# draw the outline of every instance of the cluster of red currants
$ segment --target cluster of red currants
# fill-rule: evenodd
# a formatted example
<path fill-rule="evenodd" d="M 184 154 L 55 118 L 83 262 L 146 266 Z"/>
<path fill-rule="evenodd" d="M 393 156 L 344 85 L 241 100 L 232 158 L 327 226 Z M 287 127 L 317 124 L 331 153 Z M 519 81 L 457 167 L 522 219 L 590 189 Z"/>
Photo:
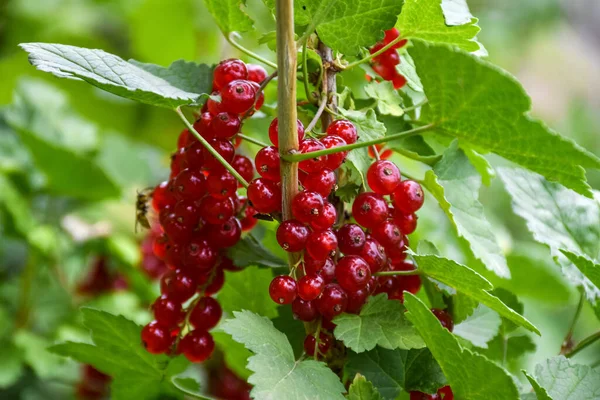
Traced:
<path fill-rule="evenodd" d="M 142 340 L 147 350 L 152 353 L 174 352 L 184 354 L 191 362 L 203 362 L 213 353 L 214 340 L 208 331 L 217 325 L 222 315 L 220 304 L 212 297 L 224 284 L 224 270 L 237 270 L 231 260 L 226 257 L 224 251 L 238 242 L 243 231 L 251 229 L 257 222 L 254 210 L 247 199 L 237 195 L 238 181 L 211 152 L 186 129 L 178 137 L 178 149 L 172 158 L 170 180 L 157 185 L 152 194 L 152 205 L 158 216 L 161 232 L 154 240 L 153 253 L 167 264 L 169 270 L 161 279 L 161 295 L 152 306 L 155 319 L 142 329 Z M 214 95 L 207 101 L 193 127 L 246 180 L 253 179 L 254 171 L 251 160 L 236 153 L 235 135 L 239 132 L 244 117 L 259 109 L 264 99 L 259 84 L 267 77 L 263 67 L 248 65 L 234 58 L 222 62 L 215 68 L 213 80 Z M 198 292 L 197 297 L 184 306 Z"/>
<path fill-rule="evenodd" d="M 141 243 L 140 247 L 141 253 L 141 267 L 145 274 L 152 280 L 159 280 L 169 269 L 165 261 L 158 257 L 154 252 L 154 243 L 162 234 L 162 229 L 158 224 L 154 224 L 151 228 L 146 236 Z"/>
<path fill-rule="evenodd" d="M 392 82 L 395 89 L 401 89 L 407 82 L 405 77 L 397 71 L 396 66 L 400 64 L 400 58 L 397 50 L 404 46 L 407 42 L 407 40 L 401 40 L 390 48 L 382 53 L 373 58 L 372 66 L 373 70 L 385 80 Z M 373 54 L 377 52 L 399 37 L 399 32 L 397 28 L 392 28 L 392 29 L 385 31 L 384 39 L 370 48 L 370 53 Z"/>

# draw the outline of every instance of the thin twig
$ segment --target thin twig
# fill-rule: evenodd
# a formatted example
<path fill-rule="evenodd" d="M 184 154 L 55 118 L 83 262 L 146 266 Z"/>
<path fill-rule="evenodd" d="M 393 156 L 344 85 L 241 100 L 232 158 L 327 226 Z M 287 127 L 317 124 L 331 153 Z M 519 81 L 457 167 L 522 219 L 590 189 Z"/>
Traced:
<path fill-rule="evenodd" d="M 321 98 L 319 107 L 315 115 L 307 127 L 306 126 L 305 132 L 310 132 L 313 130 L 322 114 L 326 106 L 327 102 L 327 94 L 328 93 L 324 92 Z"/>
<path fill-rule="evenodd" d="M 240 37 L 236 32 L 231 32 L 226 37 L 227 41 L 234 47 L 251 57 L 271 67 L 276 69 L 277 65 L 274 63 L 245 48 L 234 40 L 234 37 Z"/>
<path fill-rule="evenodd" d="M 422 275 L 421 271 L 417 269 L 413 270 L 405 271 L 383 271 L 377 272 L 372 275 L 376 276 L 407 276 Z"/>
<path fill-rule="evenodd" d="M 573 343 L 572 342 L 572 338 L 574 330 L 581 313 L 583 306 L 585 297 L 584 293 L 582 288 L 580 291 L 580 297 L 571 322 L 568 329 L 561 346 L 560 354 L 565 354 L 572 350 Z"/>
<path fill-rule="evenodd" d="M 239 133 L 236 136 L 244 140 L 254 144 L 258 145 L 262 147 L 266 147 L 270 146 L 270 145 L 246 135 Z"/>
<path fill-rule="evenodd" d="M 597 332 L 587 337 L 581 341 L 579 343 L 574 349 L 569 352 L 565 354 L 565 357 L 570 358 L 572 357 L 582 350 L 599 340 L 600 340 L 600 331 Z"/>

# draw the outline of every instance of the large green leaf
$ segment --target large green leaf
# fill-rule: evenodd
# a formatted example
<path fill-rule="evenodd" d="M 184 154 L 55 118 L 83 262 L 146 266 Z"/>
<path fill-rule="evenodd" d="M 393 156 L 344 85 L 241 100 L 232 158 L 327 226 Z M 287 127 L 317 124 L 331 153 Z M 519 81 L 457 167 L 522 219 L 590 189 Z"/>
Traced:
<path fill-rule="evenodd" d="M 405 304 L 408 310 L 407 317 L 415 326 L 425 341 L 429 349 L 441 367 L 456 398 L 468 400 L 479 400 L 484 398 L 488 400 L 515 400 L 519 398 L 518 391 L 510 374 L 505 370 L 485 357 L 460 346 L 457 340 L 447 329 L 443 328 L 437 319 L 420 299 L 409 293 L 405 293 Z"/>
<path fill-rule="evenodd" d="M 339 379 L 324 363 L 309 359 L 299 361 L 295 360 L 292 348 L 286 336 L 275 328 L 270 320 L 248 311 L 234 312 L 235 318 L 229 319 L 222 323 L 221 327 L 224 331 L 232 336 L 235 341 L 242 343 L 255 354 L 248 359 L 248 369 L 254 372 L 248 380 L 254 386 L 251 392 L 252 397 L 259 400 L 268 399 L 344 399 L 342 393 L 346 391 Z"/>
<path fill-rule="evenodd" d="M 204 0 L 207 8 L 215 20 L 222 32 L 226 35 L 233 31 L 244 32 L 251 30 L 253 27 L 253 22 L 242 8 L 246 2 L 245 0 Z"/>
<path fill-rule="evenodd" d="M 500 299 L 489 292 L 493 287 L 490 282 L 473 270 L 452 260 L 434 255 L 418 255 L 414 254 L 413 256 L 420 270 L 425 274 L 444 284 L 449 286 L 483 304 L 495 311 L 503 317 L 533 332 L 540 334 L 539 330 L 530 322 L 505 304 Z"/>
<path fill-rule="evenodd" d="M 247 310 L 272 319 L 278 316 L 277 305 L 269 296 L 269 286 L 273 276 L 271 269 L 261 269 L 257 267 L 248 267 L 241 271 L 227 272 L 224 286 L 218 295 L 219 302 L 224 311 L 229 312 Z"/>
<path fill-rule="evenodd" d="M 600 264 L 597 263 L 591 260 L 586 256 L 583 255 L 579 255 L 569 251 L 561 249 L 561 252 L 581 271 L 583 275 L 591 281 L 596 287 L 600 289 Z"/>
<path fill-rule="evenodd" d="M 442 6 L 444 2 L 443 0 L 406 0 L 396 26 L 400 31 L 403 37 L 421 39 L 432 42 L 452 44 L 471 52 L 484 49 L 476 40 L 476 36 L 480 29 L 477 25 L 477 18 L 471 18 L 461 21 L 463 23 L 452 26 L 446 21 Z"/>
<path fill-rule="evenodd" d="M 349 388 L 349 392 L 347 398 L 350 400 L 381 400 L 382 398 L 377 390 L 371 382 L 367 381 L 365 377 L 359 374 L 356 374 Z"/>
<path fill-rule="evenodd" d="M 403 349 L 420 348 L 424 347 L 424 343 L 404 316 L 404 308 L 399 301 L 388 300 L 386 294 L 380 294 L 370 298 L 358 315 L 345 313 L 336 317 L 334 322 L 337 326 L 334 331 L 336 339 L 343 341 L 345 346 L 358 353 L 370 350 L 377 346 L 389 349 L 399 348 Z"/>
<path fill-rule="evenodd" d="M 535 371 L 535 382 L 532 383 L 536 389 L 536 394 L 542 387 L 551 400 L 595 400 L 600 398 L 600 371 L 593 369 L 589 366 L 585 365 L 575 364 L 568 359 L 562 356 L 559 356 L 548 359 L 543 363 L 537 365 Z M 531 376 L 527 376 L 530 381 L 534 380 Z"/>
<path fill-rule="evenodd" d="M 510 273 L 505 258 L 493 232 L 490 224 L 487 220 L 482 205 L 478 199 L 482 181 L 481 177 L 462 150 L 458 148 L 457 142 L 455 140 L 448 150 L 444 153 L 443 157 L 435 166 L 433 170 L 426 173 L 425 180 L 425 185 L 438 201 L 441 207 L 453 224 L 459 236 L 465 239 L 474 255 L 483 263 L 486 268 L 501 277 L 510 278 Z"/>
<path fill-rule="evenodd" d="M 384 399 L 392 400 L 397 398 L 401 391 L 420 391 L 426 393 L 434 393 L 441 387 L 448 384 L 440 367 L 427 348 L 407 350 L 389 350 L 377 347 L 371 351 L 358 354 L 350 351 L 344 374 L 351 377 L 357 374 L 364 375 L 375 387 Z"/>
<path fill-rule="evenodd" d="M 590 197 L 591 191 L 586 181 L 583 167 L 600 168 L 600 159 L 576 144 L 570 139 L 561 136 L 527 115 L 531 106 L 529 98 L 520 84 L 506 72 L 465 52 L 443 45 L 432 45 L 418 41 L 409 51 L 414 60 L 428 100 L 429 111 L 426 118 L 434 124 L 437 132 L 454 137 L 478 150 L 493 152 Z"/>
<path fill-rule="evenodd" d="M 458 336 L 469 341 L 478 347 L 487 348 L 487 343 L 493 339 L 498 333 L 501 324 L 501 320 L 498 314 L 486 306 L 479 305 L 472 314 L 458 324 L 455 325 L 453 332 L 456 336 Z"/>
<path fill-rule="evenodd" d="M 133 61 L 128 62 L 115 55 L 96 49 L 83 48 L 67 45 L 43 43 L 26 43 L 20 45 L 29 55 L 29 61 L 39 70 L 51 73 L 58 77 L 85 81 L 104 90 L 129 99 L 153 105 L 171 108 L 183 105 L 190 105 L 199 104 L 204 96 L 211 91 L 212 68 L 203 64 L 199 65 L 192 62 L 176 61 L 167 68 L 151 64 L 146 64 Z"/>

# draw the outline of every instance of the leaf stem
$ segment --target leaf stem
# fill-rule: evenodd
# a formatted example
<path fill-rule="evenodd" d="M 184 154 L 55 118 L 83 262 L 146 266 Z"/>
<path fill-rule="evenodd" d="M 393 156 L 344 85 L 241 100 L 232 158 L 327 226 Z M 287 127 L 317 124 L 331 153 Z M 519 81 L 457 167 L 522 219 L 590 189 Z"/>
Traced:
<path fill-rule="evenodd" d="M 319 107 L 315 115 L 307 127 L 306 126 L 305 132 L 310 132 L 313 130 L 322 114 L 324 110 L 327 103 L 327 94 L 325 91 L 321 97 L 321 98 Z"/>
<path fill-rule="evenodd" d="M 236 32 L 230 32 L 226 37 L 226 39 L 232 46 L 251 57 L 271 67 L 276 69 L 277 65 L 274 63 L 245 48 L 234 40 L 234 37 L 240 37 Z"/>
<path fill-rule="evenodd" d="M 569 352 L 565 354 L 565 357 L 570 358 L 572 357 L 582 350 L 589 346 L 600 339 L 600 331 L 598 331 L 579 342 L 579 344 Z"/>
<path fill-rule="evenodd" d="M 362 142 L 358 142 L 348 145 L 340 146 L 322 150 L 305 153 L 290 153 L 282 154 L 281 159 L 291 162 L 297 162 L 317 157 L 351 150 L 370 146 L 416 135 L 434 128 L 435 124 L 429 124 L 424 126 L 416 128 L 399 133 L 372 140 Z"/>
<path fill-rule="evenodd" d="M 402 271 L 383 271 L 377 272 L 372 275 L 376 276 L 407 276 L 422 275 L 422 272 L 418 269 L 414 269 L 416 270 Z"/>
<path fill-rule="evenodd" d="M 246 135 L 239 133 L 236 136 L 244 140 L 254 144 L 258 145 L 262 147 L 266 147 L 270 146 L 270 145 Z"/>
<path fill-rule="evenodd" d="M 249 184 L 215 149 L 211 146 L 209 142 L 198 133 L 193 126 L 187 119 L 183 113 L 180 107 L 174 109 L 189 130 L 214 157 L 243 185 L 246 189 Z"/>
<path fill-rule="evenodd" d="M 423 106 L 428 103 L 428 99 L 425 99 L 420 102 L 410 107 L 404 108 L 403 110 L 405 113 L 409 111 L 411 111 Z"/>
<path fill-rule="evenodd" d="M 368 62 L 386 51 L 392 47 L 397 43 L 403 40 L 405 40 L 405 38 L 401 36 L 399 36 L 399 37 L 392 41 L 387 45 L 382 48 L 378 51 L 370 55 L 359 60 L 346 65 L 347 66 L 342 66 L 342 69 L 347 70 L 363 63 Z"/>
<path fill-rule="evenodd" d="M 562 343 L 561 348 L 560 354 L 565 354 L 572 350 L 573 343 L 572 342 L 572 336 L 576 325 L 581 313 L 583 306 L 585 297 L 583 290 L 584 289 L 580 289 L 580 297 L 572 319 L 571 323 Z"/>

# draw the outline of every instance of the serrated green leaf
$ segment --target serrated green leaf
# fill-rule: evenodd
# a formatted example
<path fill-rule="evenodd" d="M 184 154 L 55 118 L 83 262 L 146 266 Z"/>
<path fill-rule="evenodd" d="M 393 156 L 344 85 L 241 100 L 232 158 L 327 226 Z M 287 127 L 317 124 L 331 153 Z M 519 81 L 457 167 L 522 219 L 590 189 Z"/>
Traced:
<path fill-rule="evenodd" d="M 524 370 L 522 370 L 523 373 L 526 377 L 532 386 L 534 390 L 537 400 L 553 400 L 548 394 L 546 390 L 539 385 L 535 379 Z"/>
<path fill-rule="evenodd" d="M 462 25 L 470 22 L 474 18 L 470 11 L 466 0 L 442 0 L 441 5 L 443 12 L 446 25 L 453 26 Z"/>
<path fill-rule="evenodd" d="M 475 257 L 481 261 L 487 269 L 504 278 L 511 277 L 503 252 L 497 242 L 490 223 L 486 219 L 482 204 L 478 200 L 481 183 L 481 177 L 472 165 L 462 150 L 458 148 L 458 144 L 455 140 L 444 154 L 442 159 L 437 163 L 432 171 L 427 171 L 425 178 L 425 186 L 435 197 L 455 228 L 458 234 L 466 240 Z"/>
<path fill-rule="evenodd" d="M 436 43 L 445 43 L 457 46 L 465 50 L 472 52 L 483 49 L 483 46 L 476 41 L 476 36 L 480 30 L 476 18 L 470 19 L 468 23 L 455 26 L 447 26 L 442 8 L 442 0 L 406 0 L 396 26 L 400 31 L 403 37 L 410 38 L 420 39 Z"/>
<path fill-rule="evenodd" d="M 249 234 L 244 237 L 234 246 L 228 249 L 228 257 L 235 260 L 236 266 L 241 267 L 245 267 L 253 265 L 257 265 L 274 268 L 288 267 L 287 262 L 274 255 L 255 238 L 252 234 Z"/>
<path fill-rule="evenodd" d="M 295 360 L 292 348 L 285 335 L 273 327 L 273 323 L 268 319 L 247 311 L 234 312 L 235 318 L 224 321 L 221 326 L 224 331 L 232 336 L 235 341 L 242 343 L 255 354 L 248 359 L 248 368 L 254 372 L 247 381 L 254 385 L 250 395 L 255 399 L 344 399 L 342 393 L 346 391 L 339 379 L 324 363 L 308 359 L 300 361 Z"/>
<path fill-rule="evenodd" d="M 595 400 L 600 398 L 600 371 L 593 369 L 587 365 L 575 364 L 563 356 L 559 356 L 548 359 L 544 363 L 536 365 L 535 375 L 535 379 L 540 386 L 545 389 L 550 398 L 557 400 Z"/>
<path fill-rule="evenodd" d="M 403 349 L 420 348 L 424 347 L 424 343 L 404 317 L 404 308 L 399 301 L 388 300 L 387 295 L 382 293 L 369 299 L 358 315 L 342 313 L 333 320 L 336 325 L 334 332 L 336 339 L 343 341 L 345 346 L 358 353 L 370 350 L 377 346 L 389 349 L 399 348 Z"/>
<path fill-rule="evenodd" d="M 478 348 L 477 352 L 493 360 L 510 365 L 518 364 L 518 360 L 528 352 L 532 353 L 536 350 L 536 346 L 531 337 L 527 335 L 512 336 L 506 335 L 501 333 L 488 343 L 488 347 L 486 349 Z"/>
<path fill-rule="evenodd" d="M 273 276 L 271 269 L 261 269 L 257 267 L 248 267 L 241 271 L 227 272 L 224 286 L 217 296 L 223 310 L 229 312 L 247 310 L 267 317 L 271 319 L 277 317 L 277 304 L 273 302 L 269 295 L 269 286 Z"/>
<path fill-rule="evenodd" d="M 410 54 L 406 52 L 400 55 L 400 64 L 395 68 L 407 79 L 407 85 L 413 90 L 422 94 L 423 90 L 423 86 L 417 73 L 414 61 L 410 55 Z"/>
<path fill-rule="evenodd" d="M 253 22 L 242 8 L 246 4 L 245 0 L 204 0 L 207 8 L 215 20 L 217 24 L 225 36 L 234 31 L 241 32 L 246 32 L 252 30 L 253 26 Z"/>
<path fill-rule="evenodd" d="M 576 254 L 567 250 L 561 249 L 560 251 L 581 271 L 583 275 L 589 279 L 596 287 L 600 289 L 600 264 L 597 263 L 591 260 L 586 256 Z"/>
<path fill-rule="evenodd" d="M 358 354 L 353 352 L 349 353 L 348 361 L 345 367 L 345 375 L 352 376 L 359 373 L 365 376 L 375 387 L 385 400 L 395 400 L 401 391 L 420 391 L 426 393 L 434 393 L 440 388 L 447 384 L 446 378 L 428 348 L 407 350 L 389 350 L 377 347 L 371 351 Z"/>
<path fill-rule="evenodd" d="M 520 84 L 506 72 L 465 52 L 442 45 L 431 45 L 417 41 L 409 51 L 414 60 L 428 100 L 428 112 L 426 118 L 434 124 L 437 132 L 457 138 L 477 150 L 493 152 L 590 197 L 591 191 L 585 180 L 585 172 L 583 167 L 600 168 L 600 159 L 567 138 L 561 136 L 538 121 L 531 119 L 528 115 L 531 106 L 529 98 Z"/>
<path fill-rule="evenodd" d="M 349 392 L 347 398 L 350 400 L 381 400 L 382 398 L 377 390 L 371 382 L 367 381 L 365 377 L 357 373 L 354 378 L 352 383 L 349 388 Z"/>
<path fill-rule="evenodd" d="M 496 175 L 495 171 L 493 167 L 490 163 L 485 157 L 474 150 L 468 147 L 461 148 L 465 154 L 468 158 L 470 162 L 475 168 L 481 176 L 483 184 L 486 186 L 490 186 L 492 181 Z"/>
<path fill-rule="evenodd" d="M 503 303 L 501 300 L 489 293 L 493 288 L 490 282 L 471 269 L 452 260 L 433 255 L 415 255 L 413 256 L 419 268 L 423 273 L 440 282 L 447 285 L 487 306 L 498 313 L 503 317 L 540 335 L 540 331 L 526 319 Z"/>
<path fill-rule="evenodd" d="M 485 306 L 479 305 L 472 314 L 454 327 L 453 333 L 458 336 L 469 341 L 475 346 L 483 348 L 487 348 L 487 343 L 493 339 L 498 333 L 502 321 L 497 313 Z"/>
<path fill-rule="evenodd" d="M 448 330 L 444 328 L 427 307 L 416 297 L 409 293 L 405 293 L 405 304 L 408 310 L 407 317 L 415 326 L 423 338 L 432 354 L 438 362 L 448 381 L 456 398 L 468 400 L 478 400 L 484 398 L 490 400 L 515 400 L 519 398 L 518 391 L 510 374 L 502 368 L 486 358 L 467 349 L 461 347 L 456 339 Z"/>
<path fill-rule="evenodd" d="M 376 100 L 378 111 L 382 114 L 387 115 L 391 115 L 399 117 L 403 115 L 404 113 L 402 106 L 402 99 L 398 93 L 394 88 L 391 82 L 383 81 L 385 82 L 379 82 L 373 81 L 365 87 L 365 91 L 369 97 Z"/>
<path fill-rule="evenodd" d="M 67 45 L 43 43 L 27 43 L 19 45 L 29 54 L 29 62 L 41 71 L 48 72 L 58 77 L 85 81 L 102 89 L 122 97 L 148 104 L 170 108 L 185 105 L 199 104 L 211 89 L 212 68 L 204 64 L 200 65 L 191 62 L 177 61 L 167 68 L 151 64 L 146 64 L 133 61 L 128 62 L 115 55 L 96 49 L 81 48 Z"/>

